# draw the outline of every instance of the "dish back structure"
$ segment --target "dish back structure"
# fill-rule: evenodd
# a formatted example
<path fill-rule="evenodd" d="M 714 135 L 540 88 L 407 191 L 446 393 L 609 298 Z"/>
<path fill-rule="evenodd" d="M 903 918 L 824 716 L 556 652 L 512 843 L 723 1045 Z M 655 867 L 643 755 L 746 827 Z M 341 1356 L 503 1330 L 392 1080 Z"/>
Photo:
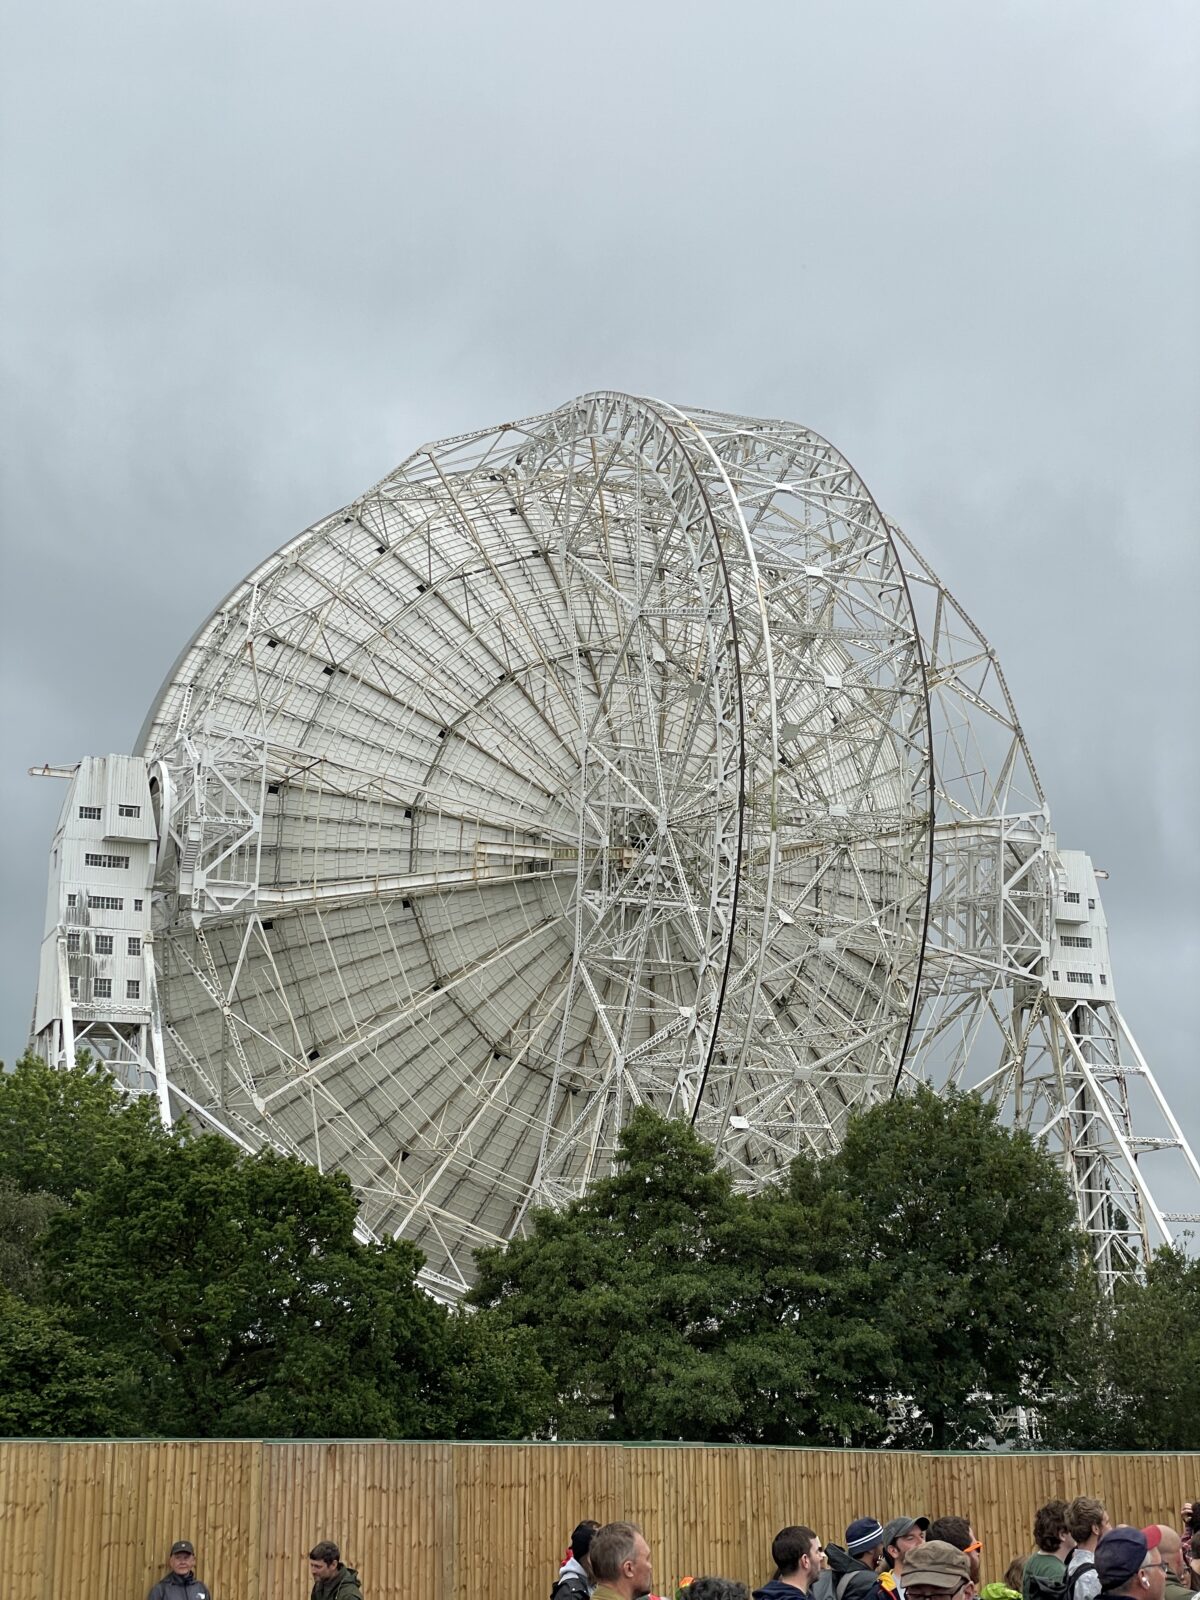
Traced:
<path fill-rule="evenodd" d="M 1058 1152 L 1105 1284 L 1141 1269 L 1151 1249 L 1200 1213 L 1200 1168 L 1117 1007 L 1096 875 L 1085 854 L 1060 849 L 995 653 L 838 451 L 807 428 L 599 392 L 541 416 L 425 446 L 376 487 L 263 561 L 198 632 L 153 705 L 134 757 L 85 758 L 72 777 L 55 844 L 34 1033 L 39 1049 L 58 1062 L 85 1045 L 158 1100 L 165 1121 L 187 1113 L 252 1149 L 266 1143 L 352 1177 L 368 1234 L 406 1234 L 425 1251 L 430 1288 L 452 1297 L 470 1285 L 473 1249 L 512 1237 L 532 1204 L 562 1204 L 610 1165 L 622 1120 L 640 1102 L 692 1121 L 744 1186 L 768 1182 L 797 1154 L 835 1148 L 849 1113 L 918 1082 L 976 1089 Z M 1198 1201 L 1189 1213 L 1160 1210 L 1144 1169 L 1149 1153 L 1167 1152 Z"/>

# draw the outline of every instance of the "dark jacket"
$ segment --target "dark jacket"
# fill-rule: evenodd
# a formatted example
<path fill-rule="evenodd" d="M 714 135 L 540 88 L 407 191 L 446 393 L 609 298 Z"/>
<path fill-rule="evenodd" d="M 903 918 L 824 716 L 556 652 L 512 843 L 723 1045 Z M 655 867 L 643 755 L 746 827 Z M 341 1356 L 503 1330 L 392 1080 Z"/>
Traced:
<path fill-rule="evenodd" d="M 875 1573 L 862 1562 L 833 1542 L 824 1546 L 829 1569 L 819 1576 L 811 1592 L 811 1600 L 862 1600 L 873 1593 L 877 1582 Z"/>
<path fill-rule="evenodd" d="M 194 1572 L 186 1576 L 178 1575 L 172 1572 L 164 1576 L 149 1592 L 148 1600 L 212 1600 L 211 1593 L 207 1586 L 196 1578 Z"/>
<path fill-rule="evenodd" d="M 320 1580 L 313 1586 L 311 1600 L 343 1600 L 364 1600 L 357 1572 L 343 1564 L 339 1564 L 337 1572 L 328 1578 Z"/>
<path fill-rule="evenodd" d="M 551 1590 L 551 1600 L 589 1600 L 595 1586 L 589 1579 L 584 1567 L 571 1554 L 562 1565 Z"/>
<path fill-rule="evenodd" d="M 752 1600 L 798 1600 L 800 1592 L 795 1586 L 785 1583 L 779 1579 L 772 1579 L 762 1587 L 754 1591 Z"/>

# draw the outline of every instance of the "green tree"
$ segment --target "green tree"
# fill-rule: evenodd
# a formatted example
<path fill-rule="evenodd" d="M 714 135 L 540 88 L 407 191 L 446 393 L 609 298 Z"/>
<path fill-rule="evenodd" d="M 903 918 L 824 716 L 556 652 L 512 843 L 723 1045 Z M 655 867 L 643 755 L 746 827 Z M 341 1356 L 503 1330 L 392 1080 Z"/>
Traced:
<path fill-rule="evenodd" d="M 1200 1263 L 1172 1247 L 1163 1247 L 1150 1262 L 1144 1282 L 1128 1281 L 1118 1284 L 1111 1302 L 1098 1298 L 1093 1318 L 1079 1327 L 1079 1353 L 1073 1365 L 1072 1382 L 1062 1386 L 1047 1416 L 1046 1436 L 1049 1443 L 1067 1447 L 1136 1450 L 1189 1450 L 1200 1436 L 1200 1389 L 1193 1378 L 1200 1366 Z"/>
<path fill-rule="evenodd" d="M 1114 1431 L 1124 1404 L 1114 1388 L 1112 1343 L 1114 1306 L 1112 1298 L 1101 1291 L 1095 1272 L 1085 1268 L 1063 1329 L 1064 1351 L 1059 1368 L 1037 1407 L 1037 1444 L 1050 1449 L 1108 1449 L 1121 1447 L 1123 1442 Z"/>
<path fill-rule="evenodd" d="M 865 1220 L 864 1247 L 887 1274 L 887 1296 L 880 1310 L 892 1327 L 897 1359 L 897 1387 L 906 1412 L 895 1437 L 900 1445 L 969 1448 L 988 1440 L 994 1412 L 1047 1395 L 1060 1380 L 1069 1353 L 1066 1329 L 1087 1293 L 1087 1274 L 1070 1191 L 1056 1163 L 1026 1134 L 1003 1127 L 994 1108 L 975 1096 L 920 1091 L 876 1106 L 850 1122 L 842 1148 L 826 1164 L 826 1178 L 859 1204 Z"/>
<path fill-rule="evenodd" d="M 1119 1285 L 1112 1314 L 1111 1377 L 1121 1448 L 1129 1450 L 1192 1450 L 1200 1436 L 1200 1391 L 1195 1380 L 1200 1367 L 1200 1261 L 1186 1258 L 1178 1249 L 1166 1247 L 1159 1250 L 1148 1267 L 1145 1283 Z"/>
<path fill-rule="evenodd" d="M 51 1067 L 30 1052 L 20 1058 L 11 1072 L 0 1070 L 0 1178 L 23 1192 L 47 1192 L 65 1202 L 94 1183 L 110 1162 L 121 1162 L 160 1132 L 155 1103 L 148 1097 L 128 1097 L 102 1063 L 93 1064 L 83 1052 L 76 1067 L 62 1071 Z"/>
<path fill-rule="evenodd" d="M 415 1284 L 422 1257 L 408 1243 L 362 1244 L 353 1237 L 357 1205 L 349 1181 L 268 1151 L 249 1157 L 213 1134 L 151 1138 L 123 1164 L 108 1164 L 90 1192 L 52 1221 L 46 1255 L 51 1281 L 74 1331 L 139 1374 L 137 1423 L 144 1431 L 169 1435 L 422 1436 L 428 1433 L 446 1348 L 445 1313 Z"/>
<path fill-rule="evenodd" d="M 791 1185 L 753 1201 L 734 1193 L 729 1175 L 690 1127 L 640 1108 L 621 1133 L 617 1170 L 561 1212 L 536 1211 L 527 1237 L 479 1255 L 480 1279 L 471 1299 L 489 1316 L 530 1329 L 554 1387 L 554 1401 L 543 1427 L 562 1438 L 841 1441 L 878 1428 L 868 1395 L 878 1391 L 888 1358 L 887 1337 L 873 1328 L 873 1306 L 856 1302 L 864 1278 L 846 1270 L 845 1245 L 854 1223 L 837 1194 L 808 1196 L 808 1177 L 798 1171 Z"/>
<path fill-rule="evenodd" d="M 26 1303 L 0 1286 L 0 1436 L 40 1438 L 81 1436 L 110 1438 L 128 1432 L 121 1402 L 123 1383 L 107 1362 L 65 1328 L 53 1311 Z"/>
<path fill-rule="evenodd" d="M 522 1439 L 535 1436 L 551 1408 L 553 1392 L 550 1379 L 538 1355 L 536 1342 L 530 1330 L 512 1326 L 486 1313 L 459 1308 L 450 1315 L 443 1383 L 440 1390 L 435 1430 L 438 1436 L 480 1440 Z"/>
<path fill-rule="evenodd" d="M 41 1294 L 43 1274 L 40 1253 L 40 1244 L 50 1220 L 63 1204 L 55 1195 L 40 1191 L 24 1192 L 9 1180 L 0 1180 L 0 1284 L 20 1299 L 33 1300 Z"/>
<path fill-rule="evenodd" d="M 152 1101 L 128 1098 L 103 1068 L 82 1060 L 59 1072 L 30 1055 L 0 1079 L 0 1277 L 10 1290 L 0 1310 L 0 1374 L 9 1428 L 30 1435 L 105 1434 L 515 1437 L 546 1411 L 548 1380 L 524 1331 L 451 1315 L 418 1288 L 421 1253 L 405 1242 L 363 1243 L 355 1234 L 357 1204 L 349 1180 L 268 1151 L 249 1157 L 228 1142 L 185 1125 L 163 1129 Z"/>
<path fill-rule="evenodd" d="M 732 1243 L 746 1295 L 727 1325 L 743 1398 L 741 1436 L 753 1442 L 785 1445 L 799 1442 L 862 1446 L 883 1443 L 888 1431 L 888 1400 L 896 1370 L 890 1321 L 882 1311 L 888 1289 L 883 1272 L 862 1248 L 864 1221 L 860 1205 L 828 1181 L 818 1167 L 802 1160 L 794 1163 L 782 1184 L 766 1187 L 747 1201 Z"/>

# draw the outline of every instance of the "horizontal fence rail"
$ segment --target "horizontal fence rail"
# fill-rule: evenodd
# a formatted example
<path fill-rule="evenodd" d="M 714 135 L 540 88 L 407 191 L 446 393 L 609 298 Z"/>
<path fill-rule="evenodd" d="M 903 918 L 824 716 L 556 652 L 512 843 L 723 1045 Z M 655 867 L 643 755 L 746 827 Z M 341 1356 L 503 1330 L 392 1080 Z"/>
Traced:
<path fill-rule="evenodd" d="M 983 1544 L 983 1580 L 999 1579 L 1013 1556 L 1028 1552 L 1034 1510 L 1050 1498 L 1094 1493 L 1106 1503 L 1113 1521 L 1177 1523 L 1181 1502 L 1200 1495 L 1200 1452 L 1186 1455 L 968 1455 L 695 1446 L 231 1441 L 0 1442 L 0 1566 L 3 1594 L 45 1600 L 81 1595 L 107 1600 L 140 1600 L 165 1570 L 170 1542 L 188 1537 L 197 1549 L 197 1571 L 217 1600 L 303 1600 L 310 1590 L 306 1553 L 318 1539 L 333 1538 L 362 1577 L 366 1600 L 545 1600 L 572 1526 L 583 1517 L 640 1521 L 652 1548 L 655 1592 L 670 1595 L 682 1574 L 712 1573 L 760 1584 L 771 1575 L 769 1544 L 779 1527 L 804 1522 L 838 1542 L 853 1517 L 960 1513 L 970 1517 Z"/>

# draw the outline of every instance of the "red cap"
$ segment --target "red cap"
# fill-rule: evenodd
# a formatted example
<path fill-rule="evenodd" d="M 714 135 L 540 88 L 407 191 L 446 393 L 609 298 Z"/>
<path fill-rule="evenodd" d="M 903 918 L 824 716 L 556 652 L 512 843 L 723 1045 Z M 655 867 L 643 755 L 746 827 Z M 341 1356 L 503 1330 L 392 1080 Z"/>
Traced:
<path fill-rule="evenodd" d="M 1161 1524 L 1144 1527 L 1140 1530 L 1147 1543 L 1148 1550 L 1156 1548 L 1161 1543 L 1162 1531 Z"/>

